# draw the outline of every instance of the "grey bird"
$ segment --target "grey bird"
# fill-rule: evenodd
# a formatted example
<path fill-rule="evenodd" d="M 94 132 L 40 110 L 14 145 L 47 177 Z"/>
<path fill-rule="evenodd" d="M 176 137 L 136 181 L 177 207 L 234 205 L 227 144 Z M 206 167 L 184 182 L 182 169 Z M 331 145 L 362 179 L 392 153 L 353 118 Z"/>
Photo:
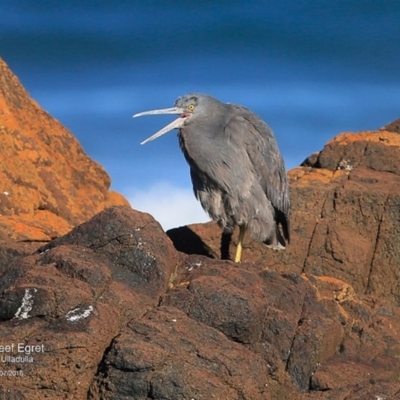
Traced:
<path fill-rule="evenodd" d="M 179 114 L 178 118 L 140 144 L 144 144 L 157 138 L 173 129 L 179 129 L 178 135 L 180 147 L 189 165 L 194 194 L 210 217 L 223 229 L 224 234 L 232 235 L 235 225 L 239 226 L 239 235 L 235 261 L 240 263 L 244 236 L 247 230 L 252 238 L 263 242 L 274 249 L 283 249 L 290 240 L 290 208 L 289 189 L 284 162 L 273 133 L 269 126 L 248 108 L 230 103 L 223 103 L 208 95 L 192 93 L 178 98 L 172 108 L 148 111 L 136 114 L 132 117 L 161 114 Z"/>

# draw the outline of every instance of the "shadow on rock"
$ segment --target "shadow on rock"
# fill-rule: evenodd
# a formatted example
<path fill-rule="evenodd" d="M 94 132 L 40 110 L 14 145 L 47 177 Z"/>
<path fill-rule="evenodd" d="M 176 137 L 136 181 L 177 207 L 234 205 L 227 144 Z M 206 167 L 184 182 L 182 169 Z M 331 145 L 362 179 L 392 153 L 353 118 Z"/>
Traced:
<path fill-rule="evenodd" d="M 202 255 L 213 258 L 219 258 L 219 254 L 212 250 L 202 239 L 202 238 L 189 227 L 187 225 L 182 227 L 176 228 L 168 230 L 166 233 L 173 243 L 176 250 L 186 254 L 193 254 Z"/>

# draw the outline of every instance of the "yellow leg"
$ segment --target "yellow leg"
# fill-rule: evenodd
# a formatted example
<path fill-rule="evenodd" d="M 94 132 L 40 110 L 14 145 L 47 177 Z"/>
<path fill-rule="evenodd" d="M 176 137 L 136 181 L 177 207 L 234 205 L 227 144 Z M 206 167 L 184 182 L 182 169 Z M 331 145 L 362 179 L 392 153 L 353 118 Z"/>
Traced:
<path fill-rule="evenodd" d="M 243 245 L 243 241 L 245 233 L 245 229 L 246 230 L 244 226 L 240 226 L 239 229 L 240 227 L 238 242 L 235 258 L 235 262 L 241 262 L 241 257 Z"/>

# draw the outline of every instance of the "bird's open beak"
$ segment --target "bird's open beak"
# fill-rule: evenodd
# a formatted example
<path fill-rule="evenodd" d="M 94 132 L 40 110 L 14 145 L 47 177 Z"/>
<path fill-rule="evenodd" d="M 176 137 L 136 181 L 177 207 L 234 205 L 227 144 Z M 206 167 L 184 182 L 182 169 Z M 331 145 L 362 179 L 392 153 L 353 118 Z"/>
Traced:
<path fill-rule="evenodd" d="M 147 115 L 168 114 L 181 114 L 181 116 L 157 132 L 147 139 L 142 142 L 141 141 L 141 145 L 145 144 L 159 137 L 173 129 L 178 129 L 182 127 L 187 116 L 184 112 L 184 108 L 175 107 L 171 108 L 163 109 L 143 112 L 133 115 L 134 119 L 136 117 Z"/>

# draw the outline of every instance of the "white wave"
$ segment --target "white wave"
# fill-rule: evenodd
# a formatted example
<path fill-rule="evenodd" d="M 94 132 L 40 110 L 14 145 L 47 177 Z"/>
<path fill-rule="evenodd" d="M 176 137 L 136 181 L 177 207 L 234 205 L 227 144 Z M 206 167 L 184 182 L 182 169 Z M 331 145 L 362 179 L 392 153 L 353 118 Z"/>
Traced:
<path fill-rule="evenodd" d="M 165 231 L 172 228 L 194 223 L 206 222 L 210 220 L 203 210 L 200 204 L 195 198 L 191 189 L 185 189 L 175 186 L 168 182 L 158 182 L 147 189 L 143 189 L 131 188 L 124 191 L 124 194 L 134 209 L 151 214 L 162 226 Z"/>

